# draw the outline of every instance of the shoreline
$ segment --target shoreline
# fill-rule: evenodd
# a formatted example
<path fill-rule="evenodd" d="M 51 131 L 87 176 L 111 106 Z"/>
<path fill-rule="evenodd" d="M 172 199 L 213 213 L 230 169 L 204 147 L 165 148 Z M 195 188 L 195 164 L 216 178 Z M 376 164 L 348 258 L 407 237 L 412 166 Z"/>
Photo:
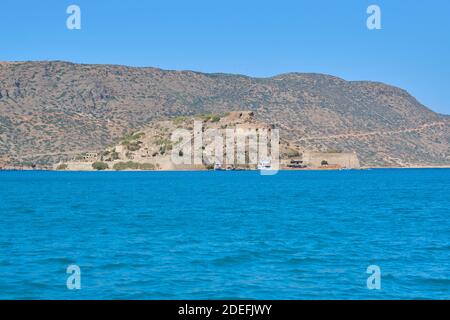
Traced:
<path fill-rule="evenodd" d="M 224 172 L 261 171 L 256 169 L 236 170 L 219 170 L 197 169 L 173 170 L 137 170 L 133 169 L 121 170 L 114 170 L 110 169 L 104 170 L 67 170 L 45 169 L 0 169 L 0 172 L 18 172 L 23 171 L 30 172 L 34 171 L 45 172 L 213 172 L 217 171 Z M 450 169 L 450 165 L 443 166 L 420 166 L 398 167 L 389 166 L 387 167 L 372 167 L 350 168 L 300 168 L 296 169 L 290 168 L 284 168 L 274 171 L 287 171 L 285 172 L 294 171 L 362 171 L 369 170 L 392 169 Z"/>

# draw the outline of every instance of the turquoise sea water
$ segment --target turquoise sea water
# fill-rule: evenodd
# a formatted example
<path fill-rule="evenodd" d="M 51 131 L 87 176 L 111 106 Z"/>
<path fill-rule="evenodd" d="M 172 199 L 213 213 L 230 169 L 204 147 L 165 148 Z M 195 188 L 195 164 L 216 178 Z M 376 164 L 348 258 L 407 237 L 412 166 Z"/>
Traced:
<path fill-rule="evenodd" d="M 446 169 L 282 172 L 274 176 L 262 176 L 255 172 L 0 172 L 0 298 L 7 299 L 242 299 L 385 299 L 450 298 L 450 170 Z M 81 290 L 68 290 L 66 286 L 66 267 L 76 263 L 81 269 Z M 378 265 L 381 270 L 381 290 L 369 290 L 366 285 L 368 265 Z"/>

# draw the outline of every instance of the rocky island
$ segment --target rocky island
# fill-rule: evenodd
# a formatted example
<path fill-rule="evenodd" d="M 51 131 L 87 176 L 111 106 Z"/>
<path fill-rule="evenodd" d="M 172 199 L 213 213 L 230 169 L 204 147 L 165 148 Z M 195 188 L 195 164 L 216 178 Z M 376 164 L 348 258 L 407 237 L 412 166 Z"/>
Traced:
<path fill-rule="evenodd" d="M 267 78 L 254 78 L 242 75 L 201 73 L 192 71 L 172 71 L 153 68 L 141 68 L 113 65 L 88 65 L 57 61 L 39 62 L 4 62 L 0 64 L 0 168 L 7 169 L 45 168 L 52 169 L 59 164 L 68 163 L 80 156 L 98 160 L 111 158 L 113 167 L 116 161 L 144 163 L 144 159 L 158 168 L 170 169 L 161 152 L 171 146 L 163 140 L 148 141 L 144 139 L 155 139 L 160 133 L 150 134 L 147 129 L 167 126 L 167 131 L 175 127 L 175 122 L 186 116 L 186 122 L 179 122 L 183 127 L 196 117 L 215 115 L 221 119 L 209 119 L 206 123 L 211 127 L 226 119 L 225 115 L 243 110 L 255 113 L 253 121 L 279 129 L 281 149 L 299 153 L 316 166 L 324 160 L 321 153 L 330 153 L 330 160 L 345 155 L 346 161 L 355 153 L 361 167 L 437 167 L 450 165 L 450 116 L 436 113 L 424 106 L 405 90 L 381 83 L 366 81 L 347 81 L 333 76 L 318 74 L 289 73 Z M 285 153 L 281 159 L 293 161 L 292 166 L 301 166 L 301 157 L 287 157 Z M 136 132 L 146 134 L 141 137 L 133 136 Z M 114 159 L 116 152 L 120 159 Z M 123 145 L 124 140 L 131 144 Z M 143 157 L 148 150 L 149 156 Z"/>

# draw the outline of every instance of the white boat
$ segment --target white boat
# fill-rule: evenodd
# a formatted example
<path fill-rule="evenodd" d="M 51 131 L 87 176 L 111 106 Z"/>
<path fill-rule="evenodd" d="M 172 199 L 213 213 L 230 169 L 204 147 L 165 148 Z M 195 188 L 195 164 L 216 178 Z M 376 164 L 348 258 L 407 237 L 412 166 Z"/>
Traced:
<path fill-rule="evenodd" d="M 215 171 L 219 171 L 224 170 L 222 166 L 222 164 L 217 162 L 217 163 L 214 164 L 214 169 Z"/>
<path fill-rule="evenodd" d="M 257 167 L 258 170 L 272 170 L 271 162 L 268 160 L 264 160 L 266 161 L 260 161 Z"/>

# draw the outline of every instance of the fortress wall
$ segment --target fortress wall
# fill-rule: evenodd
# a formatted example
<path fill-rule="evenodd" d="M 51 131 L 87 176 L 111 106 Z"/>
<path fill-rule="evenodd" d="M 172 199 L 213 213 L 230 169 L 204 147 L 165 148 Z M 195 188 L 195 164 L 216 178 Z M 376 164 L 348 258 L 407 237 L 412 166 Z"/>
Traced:
<path fill-rule="evenodd" d="M 91 162 L 67 162 L 67 170 L 72 171 L 89 171 L 93 170 Z M 55 167 L 56 169 L 56 166 Z"/>
<path fill-rule="evenodd" d="M 303 160 L 305 164 L 311 167 L 320 167 L 323 160 L 327 161 L 329 165 L 335 165 L 340 166 L 344 168 L 360 168 L 359 160 L 356 153 L 335 153 L 313 152 L 303 152 Z"/>

